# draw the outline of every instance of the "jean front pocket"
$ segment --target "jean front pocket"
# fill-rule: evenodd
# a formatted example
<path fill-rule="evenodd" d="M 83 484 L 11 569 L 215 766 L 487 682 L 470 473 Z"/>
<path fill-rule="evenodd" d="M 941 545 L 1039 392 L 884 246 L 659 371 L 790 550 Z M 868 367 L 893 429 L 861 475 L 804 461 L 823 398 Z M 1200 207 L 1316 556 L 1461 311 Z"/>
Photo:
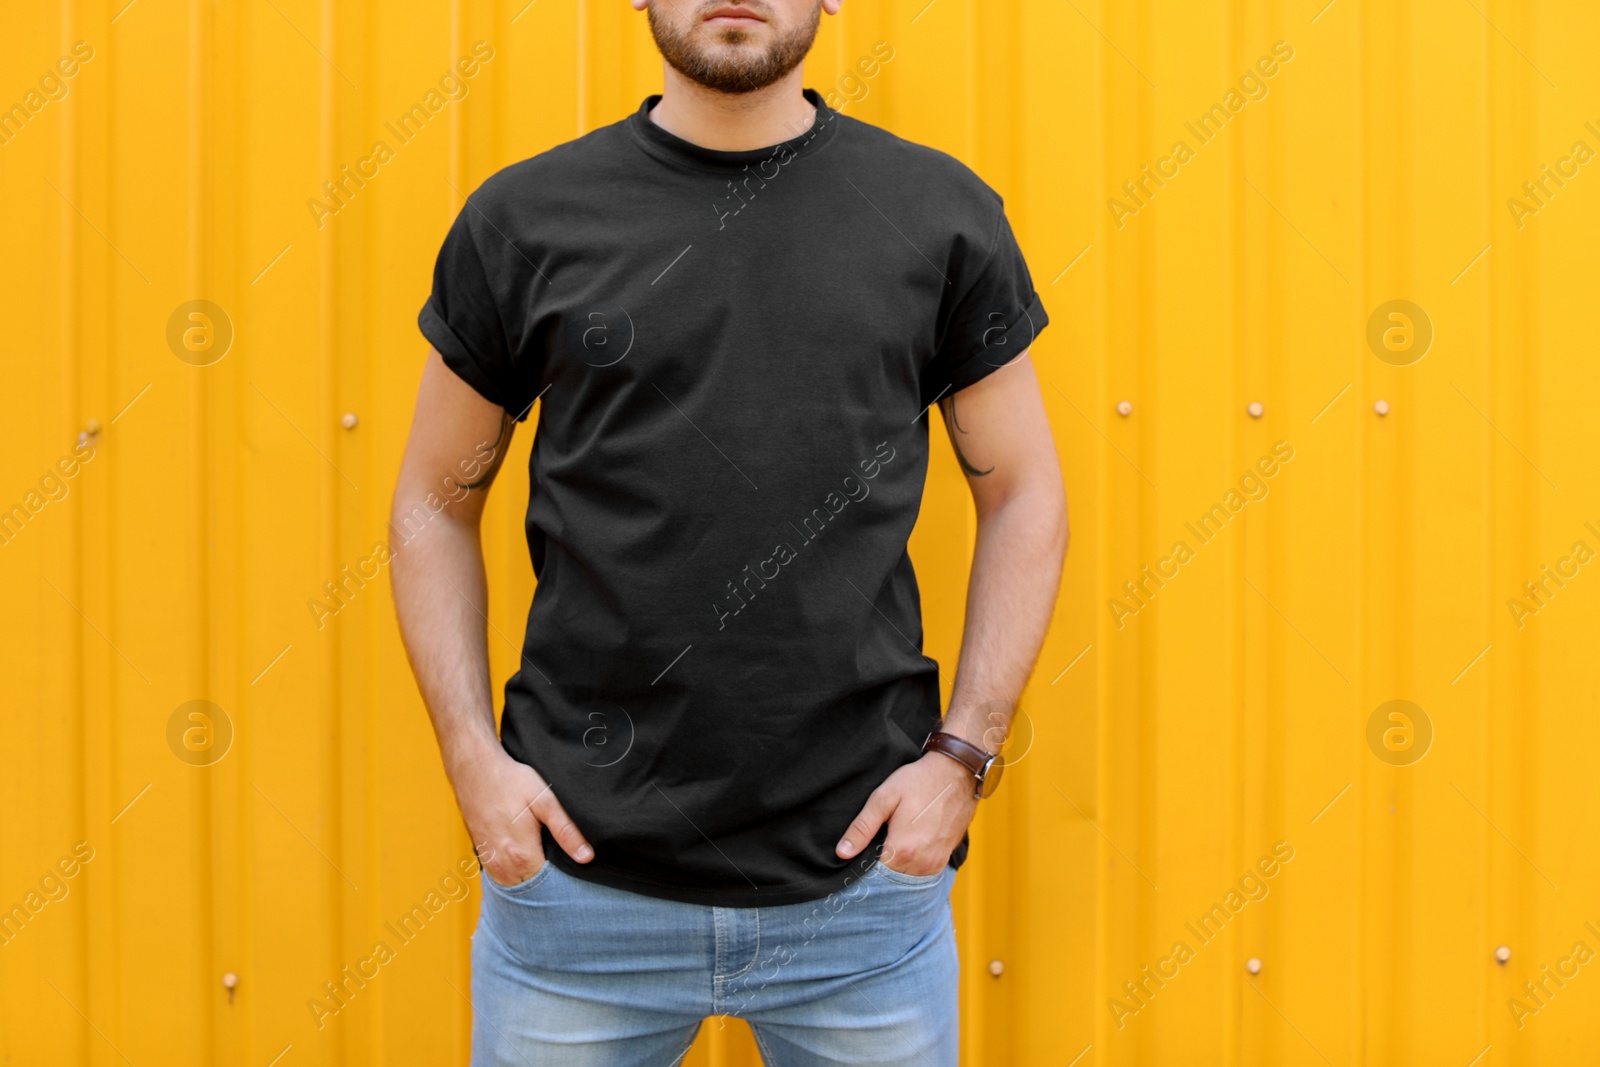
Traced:
<path fill-rule="evenodd" d="M 873 870 L 887 880 L 903 885 L 913 887 L 928 887 L 940 884 L 948 870 L 948 866 L 928 875 L 915 875 L 897 871 L 887 866 L 882 860 L 874 862 Z"/>
<path fill-rule="evenodd" d="M 554 864 L 547 858 L 543 865 L 528 878 L 512 886 L 505 886 L 486 876 L 480 924 L 486 926 L 511 959 L 523 967 L 547 967 L 561 955 L 564 943 L 570 934 L 566 927 L 571 919 L 567 888 Z"/>
<path fill-rule="evenodd" d="M 522 881 L 511 886 L 506 886 L 497 882 L 484 871 L 484 881 L 487 885 L 500 892 L 514 895 L 525 893 L 543 882 L 549 877 L 554 866 L 547 857 L 538 869 L 530 876 Z"/>

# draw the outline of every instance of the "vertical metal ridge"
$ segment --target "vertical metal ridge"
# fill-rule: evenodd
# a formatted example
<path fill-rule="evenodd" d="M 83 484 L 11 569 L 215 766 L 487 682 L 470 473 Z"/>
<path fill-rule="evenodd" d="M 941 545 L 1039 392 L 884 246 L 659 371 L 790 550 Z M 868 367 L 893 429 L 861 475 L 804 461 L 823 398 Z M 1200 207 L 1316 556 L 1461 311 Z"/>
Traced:
<path fill-rule="evenodd" d="M 1114 792 L 1112 724 L 1120 697 L 1112 680 L 1111 630 L 1104 614 L 1094 611 L 1101 652 L 1097 653 L 1105 682 L 1096 689 L 1095 814 L 1104 822 L 1109 820 Z M 1111 847 L 1101 835 L 1091 841 L 1095 866 L 1095 983 L 1103 988 L 1114 988 L 1113 969 L 1117 951 L 1113 930 L 1115 916 L 1108 874 Z M 1099 241 L 1106 250 L 1107 271 L 1101 279 L 1099 346 L 1094 352 L 1096 399 L 1104 408 L 1116 331 L 1112 287 L 1116 284 L 1113 259 L 1108 239 L 1111 230 L 1105 215 L 1097 212 Z M 1097 94 L 1091 105 L 1102 117 L 1098 172 L 1104 188 L 1115 188 L 1113 173 L 1116 163 L 1113 114 L 1114 107 L 1113 76 L 1104 48 L 1090 48 L 1096 64 Z M 1097 435 L 1093 441 L 1093 475 L 1096 494 L 1097 520 L 1105 528 L 1118 504 L 1111 467 L 1117 462 L 1104 438 Z M 1113 538 L 1101 535 L 1096 537 L 1098 552 L 1095 570 L 1096 594 L 1093 608 L 1109 600 L 1115 559 Z M 1112 1031 L 1105 1012 L 1094 1011 L 1094 1043 L 1104 1050 Z M 1099 0 L 1097 14 L 1102 21 L 1114 0 Z M 1135 530 L 1136 540 L 1143 531 Z"/>
<path fill-rule="evenodd" d="M 81 328 L 83 279 L 76 213 L 58 199 L 55 206 L 60 236 L 58 325 L 59 339 L 58 361 L 62 380 L 62 427 L 68 440 L 83 423 L 86 406 Z M 83 620 L 68 614 L 63 632 L 68 638 L 66 693 L 75 773 L 68 801 L 81 840 L 95 841 L 99 826 L 90 827 L 89 813 L 96 808 L 92 795 L 103 793 L 100 783 L 90 783 L 89 768 L 96 762 L 90 750 L 89 707 Z M 86 994 L 79 1001 L 98 1011 L 90 945 L 96 919 L 109 912 L 113 903 L 104 879 L 97 879 L 89 890 L 90 913 L 74 930 L 72 983 Z M 67 564 L 63 578 L 66 594 L 76 604 L 84 603 L 86 541 L 83 508 L 74 508 L 66 524 L 62 554 Z M 79 100 L 68 100 L 63 108 L 59 155 L 61 186 L 79 203 L 80 159 Z M 59 41 L 64 51 L 70 48 L 79 21 L 76 0 L 61 0 Z M 111 839 L 101 841 L 107 854 L 111 852 Z"/>
<path fill-rule="evenodd" d="M 216 611 L 212 594 L 212 569 L 215 561 L 210 528 L 213 503 L 209 374 L 195 367 L 187 372 L 188 430 L 192 489 L 186 521 L 192 547 L 188 560 L 194 601 L 187 674 L 190 691 L 180 699 L 213 699 L 213 652 L 211 634 Z M 187 7 L 187 88 L 186 114 L 188 190 L 185 278 L 188 299 L 212 296 L 212 188 L 207 167 L 211 149 L 206 120 L 210 88 L 207 63 L 210 42 L 208 0 L 189 0 Z M 195 957 L 202 971 L 191 977 L 202 991 L 206 971 L 215 971 L 215 879 L 213 842 L 215 776 L 205 775 L 190 790 L 193 805 L 191 829 L 196 868 L 205 873 L 194 890 L 198 908 Z M 204 1015 L 198 1038 L 209 1061 L 215 1062 L 221 1021 L 215 999 L 203 997 Z"/>
<path fill-rule="evenodd" d="M 1413 560 L 1415 505 L 1413 489 L 1417 474 L 1415 419 L 1401 419 L 1392 428 L 1392 524 L 1388 549 L 1393 554 L 1390 568 L 1395 584 L 1390 600 L 1394 617 L 1395 646 L 1392 659 L 1390 692 L 1377 695 L 1380 701 L 1415 697 L 1416 655 L 1415 633 L 1417 582 Z M 1395 807 L 1407 816 L 1395 820 L 1391 851 L 1393 913 L 1391 932 L 1413 929 L 1414 899 L 1413 845 L 1417 816 L 1415 776 L 1390 772 L 1395 784 Z M 1394 291 L 1383 299 L 1419 292 L 1416 214 L 1408 211 L 1413 224 L 1397 231 Z M 1401 102 L 1392 115 L 1395 148 L 1412 143 L 1412 64 L 1396 63 L 1393 69 L 1396 100 Z M 1389 989 L 1411 989 L 1412 940 L 1396 936 L 1390 942 Z M 1396 1060 L 1408 1059 L 1414 1052 L 1415 1030 L 1410 1012 L 1391 1012 L 1389 1042 Z M 1411 55 L 1412 20 L 1418 17 L 1419 0 L 1398 0 L 1395 23 L 1397 54 Z M 1414 208 L 1417 185 L 1412 161 L 1393 167 L 1394 201 Z M 1418 410 L 1415 375 L 1397 374 L 1392 389 L 1404 410 Z M 1370 418 L 1361 418 L 1363 425 L 1373 426 Z"/>
<path fill-rule="evenodd" d="M 1517 693 L 1521 697 L 1514 722 L 1518 747 L 1513 816 L 1519 847 L 1538 855 L 1540 757 L 1538 743 L 1541 722 L 1543 669 L 1543 627 L 1533 626 L 1521 634 L 1525 648 L 1519 660 Z M 1539 426 L 1539 394 L 1540 370 L 1537 358 L 1521 358 L 1512 365 L 1518 380 L 1513 431 L 1529 453 L 1526 464 L 1509 465 L 1517 474 L 1522 501 L 1519 537 L 1515 552 L 1522 572 L 1536 575 L 1539 564 L 1543 485 L 1526 467 L 1539 463 L 1541 434 L 1527 431 Z M 1525 242 L 1522 298 L 1519 307 L 1522 335 L 1519 353 L 1539 353 L 1542 334 L 1542 296 L 1546 254 L 1543 227 L 1531 226 L 1523 234 Z M 1542 915 L 1542 898 L 1547 895 L 1541 877 L 1518 859 L 1509 858 L 1504 862 L 1520 876 L 1513 882 L 1519 916 Z M 1537 84 L 1527 70 L 1517 71 L 1526 113 L 1525 131 L 1537 131 L 1542 117 Z M 1547 1028 L 1532 1033 L 1530 1061 L 1536 1064 L 1549 1061 Z M 1524 918 L 1524 928 L 1518 932 L 1531 947 L 1548 936 L 1541 921 Z M 1535 4 L 1520 9 L 1525 30 L 1532 33 L 1538 16 Z M 1490 816 L 1496 815 L 1492 782 L 1485 782 Z M 1532 971 L 1533 958 L 1525 968 Z M 1489 411 L 1494 415 L 1491 396 Z"/>
<path fill-rule="evenodd" d="M 1480 473 L 1481 539 L 1479 549 L 1482 561 L 1476 599 L 1482 607 L 1479 636 L 1485 649 L 1492 644 L 1494 609 L 1492 591 L 1497 566 L 1493 516 L 1498 489 L 1494 475 L 1488 427 L 1481 427 L 1476 452 Z M 1478 28 L 1478 66 L 1482 88 L 1479 101 L 1482 148 L 1478 163 L 1484 190 L 1481 223 L 1483 237 L 1493 237 L 1493 188 L 1496 178 L 1494 163 L 1498 133 L 1494 112 L 1493 91 L 1495 74 L 1490 51 L 1492 28 L 1486 19 Z M 1484 280 L 1471 279 L 1483 294 L 1482 345 L 1484 363 L 1481 378 L 1485 397 L 1492 397 L 1495 377 L 1498 257 L 1490 256 L 1484 264 Z M 1495 927 L 1499 890 L 1495 884 L 1488 845 L 1491 826 L 1479 827 L 1481 839 L 1476 887 L 1483 901 L 1479 934 L 1483 947 L 1495 945 Z M 1489 698 L 1474 698 L 1475 711 L 1483 712 L 1478 742 L 1484 754 L 1484 767 L 1489 780 L 1494 781 L 1496 764 L 1491 713 L 1497 664 L 1492 654 L 1482 665 L 1484 681 L 1478 690 Z M 1477 982 L 1478 1017 L 1474 1047 L 1492 1045 L 1492 970 L 1480 970 Z"/>
<path fill-rule="evenodd" d="M 1489 815 L 1512 819 L 1517 838 L 1527 844 L 1523 829 L 1539 775 L 1532 727 L 1539 706 L 1542 656 L 1541 626 L 1521 631 L 1513 666 L 1508 671 L 1514 679 L 1506 732 L 1516 742 L 1500 773 L 1509 782 L 1497 812 L 1491 793 Z M 1515 521 L 1506 525 L 1514 537 L 1506 549 L 1514 579 L 1537 573 L 1541 485 L 1522 463 L 1508 460 L 1492 468 L 1507 471 L 1505 496 L 1514 503 Z M 1519 857 L 1510 857 L 1486 835 L 1492 861 L 1516 919 L 1511 925 L 1512 940 L 1530 945 L 1529 961 L 1520 968 L 1531 974 L 1537 961 L 1532 953 L 1546 935 L 1546 923 L 1533 915 L 1541 886 Z M 1518 233 L 1516 312 L 1517 355 L 1539 352 L 1540 337 L 1539 310 L 1544 258 L 1542 226 L 1531 226 Z M 1515 149 L 1529 149 L 1526 159 L 1538 152 L 1539 100 L 1533 77 L 1513 59 L 1504 62 L 1521 118 Z M 1512 356 L 1505 377 L 1516 384 L 1505 405 L 1516 420 L 1512 430 L 1527 443 L 1521 428 L 1536 425 L 1537 377 L 1533 359 Z M 1531 1048 L 1522 1054 L 1522 1062 L 1538 1064 L 1546 1061 L 1540 1030 L 1527 1035 Z M 1531 21 L 1531 9 L 1523 6 L 1521 13 Z M 1518 955 L 1514 947 L 1512 967 L 1518 966 Z M 1490 438 L 1490 448 L 1504 453 Z M 1498 413 L 1490 406 L 1491 419 Z"/>
<path fill-rule="evenodd" d="M 383 751 L 376 677 L 380 668 L 380 640 L 375 638 L 377 616 L 384 611 L 393 618 L 393 599 L 375 591 L 365 628 L 360 630 L 362 699 L 353 703 L 360 729 L 361 767 L 360 811 L 341 813 L 341 828 L 345 818 L 359 818 L 359 881 L 364 891 L 348 910 L 363 916 L 363 929 L 352 932 L 356 948 L 365 932 L 382 928 L 384 888 L 382 857 L 384 843 L 382 779 L 377 761 Z M 356 454 L 362 494 L 355 502 L 355 538 L 364 538 L 365 521 L 369 513 L 383 532 L 382 543 L 389 544 L 388 497 L 375 481 L 371 430 L 379 421 L 366 417 L 374 407 L 381 377 L 375 364 L 375 332 L 362 331 L 360 393 L 350 392 L 322 413 L 329 437 L 342 443 L 341 460 Z M 391 1063 L 390 1044 L 386 1039 L 399 999 L 388 984 L 375 981 L 363 1046 L 354 1057 L 375 1064 Z M 382 55 L 373 47 L 382 7 L 378 0 L 359 0 L 349 5 L 360 17 L 361 83 L 370 87 L 379 83 Z M 373 292 L 380 289 L 377 250 L 381 226 L 365 221 L 360 231 L 364 241 L 360 257 L 363 317 L 370 317 Z M 351 99 L 359 108 L 359 126 L 369 128 L 379 112 L 374 95 Z M 355 436 L 335 430 L 339 409 L 360 413 L 357 425 L 369 429 Z M 452 23 L 448 64 L 461 54 L 458 25 L 461 0 L 452 0 Z M 450 110 L 447 128 L 454 156 L 463 109 L 456 106 Z M 374 217 L 390 209 L 383 193 L 369 206 Z"/>
<path fill-rule="evenodd" d="M 1244 750 L 1249 719 L 1245 630 L 1250 613 L 1244 602 L 1249 571 L 1249 534 L 1261 517 L 1247 513 L 1224 549 L 1225 578 L 1220 632 L 1226 640 L 1223 702 L 1226 734 L 1224 849 L 1227 871 L 1240 870 L 1247 801 Z M 1224 276 L 1227 280 L 1224 359 L 1231 380 L 1226 391 L 1230 404 L 1223 421 L 1230 480 L 1243 462 L 1245 436 L 1254 428 L 1241 426 L 1240 414 L 1246 390 L 1254 388 L 1244 308 L 1249 283 L 1246 264 L 1247 222 L 1240 179 L 1245 175 L 1246 129 L 1234 129 L 1224 148 L 1224 202 L 1219 209 L 1227 216 Z M 1220 1050 L 1222 1063 L 1238 1063 L 1244 1023 L 1238 951 L 1240 936 L 1236 933 L 1219 946 L 1224 959 Z M 1245 0 L 1230 0 L 1226 5 L 1223 64 L 1229 74 L 1239 69 L 1240 41 L 1246 22 Z M 1265 418 L 1277 417 L 1269 409 Z"/>
<path fill-rule="evenodd" d="M 1261 726 L 1261 763 L 1256 775 L 1256 811 L 1242 822 L 1257 848 L 1285 840 L 1293 846 L 1302 835 L 1298 825 L 1289 829 L 1287 768 L 1291 755 L 1292 720 L 1286 627 L 1274 624 L 1272 608 L 1245 588 L 1237 594 L 1261 622 L 1255 660 L 1250 661 L 1256 673 L 1254 722 Z M 1262 379 L 1261 390 L 1273 429 L 1262 436 L 1268 448 L 1301 434 L 1289 420 L 1296 409 L 1284 309 L 1293 305 L 1294 293 L 1285 278 L 1282 241 L 1273 242 L 1265 229 L 1259 239 L 1265 269 L 1259 281 L 1263 298 L 1249 359 Z M 1301 584 L 1286 564 L 1284 546 L 1293 527 L 1282 496 L 1277 507 L 1255 516 L 1246 567 L 1254 566 L 1270 601 L 1291 611 Z M 1258 116 L 1257 146 L 1264 170 L 1263 185 L 1277 199 L 1285 187 L 1281 142 L 1288 126 L 1280 109 Z M 1289 960 L 1289 940 L 1282 906 L 1253 917 L 1259 931 L 1254 953 L 1246 946 L 1244 955 Z M 1274 1028 L 1259 1002 L 1252 1007 L 1257 1022 L 1246 1034 L 1241 1013 L 1241 1048 L 1247 1042 L 1266 1063 L 1280 1054 L 1289 1036 Z M 1285 5 L 1281 0 L 1254 0 L 1245 26 L 1258 25 L 1265 31 L 1258 41 L 1287 40 Z M 1268 982 L 1278 1003 L 1293 991 L 1296 973 L 1286 967 L 1275 969 Z M 1272 222 L 1270 209 L 1235 183 L 1241 205 L 1252 204 L 1264 227 Z M 1250 320 L 1241 302 L 1239 318 L 1241 332 L 1250 332 Z M 1245 470 L 1248 463 L 1263 452 L 1253 448 L 1238 457 Z M 1239 976 L 1240 959 L 1235 955 L 1233 973 L 1240 984 L 1255 980 Z M 1246 51 L 1236 51 L 1232 69 L 1240 69 Z M 1293 486 L 1276 491 L 1293 500 Z M 1251 247 L 1246 226 L 1245 255 Z M 1247 620 L 1239 635 L 1246 640 Z M 1248 674 L 1241 683 L 1249 688 Z"/>
<path fill-rule="evenodd" d="M 340 270 L 342 263 L 338 242 L 339 226 L 322 229 L 318 245 L 320 274 L 315 405 L 317 447 L 325 457 L 335 454 L 331 431 L 338 381 Z M 346 740 L 341 703 L 341 658 L 344 646 L 340 627 L 331 627 L 319 652 L 319 684 L 316 703 L 328 728 L 321 805 L 327 807 L 328 854 L 344 860 L 343 748 Z M 337 174 L 337 137 L 340 126 L 342 93 L 336 70 L 340 0 L 319 0 L 319 51 L 330 59 L 318 65 L 320 96 L 320 170 L 330 176 Z M 318 464 L 317 542 L 320 571 L 331 576 L 338 575 L 340 492 L 330 463 Z M 346 941 L 347 898 L 338 869 L 323 870 L 323 905 L 328 911 L 330 937 L 323 949 L 329 974 L 338 974 Z M 341 1050 L 348 1050 L 354 1042 L 347 1030 L 338 1035 Z"/>
<path fill-rule="evenodd" d="M 575 0 L 577 7 L 576 75 L 577 89 L 575 94 L 576 104 L 576 127 L 573 136 L 580 136 L 589 131 L 591 109 L 588 89 L 590 21 L 589 0 Z"/>
<path fill-rule="evenodd" d="M 462 190 L 463 196 L 470 195 L 463 161 L 464 149 L 467 137 L 466 119 L 462 108 L 451 109 L 448 126 L 449 144 L 447 155 L 447 164 L 452 185 Z M 463 0 L 450 0 L 448 61 L 453 62 L 455 57 L 462 54 L 463 30 Z"/>
<path fill-rule="evenodd" d="M 1110 725 L 1117 703 L 1111 675 L 1110 626 L 1098 608 L 1110 598 L 1113 561 L 1112 540 L 1097 529 L 1094 543 L 1096 551 L 1091 629 L 1097 636 L 1095 658 L 1099 682 L 1094 693 L 1094 810 L 1104 822 L 1112 798 Z M 1104 214 L 1096 212 L 1096 238 L 1104 250 L 1105 270 L 1096 274 L 1099 325 L 1090 354 L 1094 371 L 1094 401 L 1102 411 L 1108 395 L 1108 363 L 1112 346 L 1114 316 L 1110 291 L 1114 265 L 1107 240 L 1111 230 Z M 1110 987 L 1113 960 L 1112 911 L 1107 875 L 1108 846 L 1098 835 L 1092 842 L 1095 871 L 1093 881 L 1095 921 L 1092 981 L 1101 988 Z M 1094 159 L 1102 188 L 1114 188 L 1111 76 L 1103 48 L 1093 48 L 1096 94 L 1088 106 L 1101 117 L 1098 150 Z M 1104 437 L 1093 437 L 1091 467 L 1097 525 L 1107 527 L 1115 498 L 1111 488 L 1110 465 L 1114 462 Z M 1093 1043 L 1104 1050 L 1111 1029 L 1105 1012 L 1093 1010 Z M 1103 20 L 1108 0 L 1099 0 L 1097 13 Z"/>
<path fill-rule="evenodd" d="M 965 21 L 966 29 L 960 54 L 963 78 L 967 90 L 962 96 L 963 159 L 976 162 L 980 157 L 981 144 L 978 126 L 978 89 L 982 83 L 977 76 L 976 55 L 980 31 L 976 11 L 977 3 L 968 1 L 960 6 L 960 12 Z"/>
<path fill-rule="evenodd" d="M 223 777 L 233 793 L 219 808 L 228 818 L 213 820 L 214 835 L 235 834 L 236 844 L 222 850 L 230 866 L 213 874 L 223 898 L 213 911 L 239 924 L 223 942 L 231 954 L 216 957 L 216 973 L 241 972 L 258 981 L 265 975 L 261 942 L 271 943 L 271 935 L 257 938 L 258 924 L 251 921 L 266 894 L 260 892 L 252 810 L 260 801 L 251 783 L 258 758 L 253 745 L 261 700 L 251 695 L 255 670 L 248 626 L 239 620 L 251 617 L 254 597 L 250 581 L 252 564 L 247 548 L 251 540 L 247 519 L 252 495 L 249 452 L 238 445 L 249 440 L 247 404 L 260 402 L 243 367 L 247 350 L 241 345 L 232 381 L 230 428 L 235 436 L 231 457 L 216 464 L 235 480 L 229 497 L 236 540 L 229 562 L 228 591 L 236 618 L 232 627 L 234 677 L 228 682 L 235 707 L 233 763 Z M 252 276 L 245 274 L 249 220 L 245 209 L 249 150 L 242 136 L 235 134 L 229 141 L 226 198 L 233 256 L 223 272 L 230 301 L 239 313 L 235 321 L 235 344 L 257 318 L 251 305 Z M 219 89 L 226 80 L 228 106 L 237 107 L 247 94 L 247 68 L 253 58 L 247 10 L 229 11 L 226 51 L 213 21 L 219 59 L 211 83 Z M 253 991 L 240 994 L 234 1003 L 238 1013 L 218 1061 L 242 1067 L 259 1041 L 269 1040 L 270 1025 L 263 1025 L 264 1007 Z"/>
<path fill-rule="evenodd" d="M 1138 735 L 1133 762 L 1135 779 L 1134 855 L 1147 862 L 1159 843 L 1162 829 L 1158 772 L 1162 730 L 1160 671 L 1162 648 L 1159 623 L 1154 613 L 1138 627 L 1136 700 Z M 1156 267 L 1165 231 L 1159 213 L 1152 212 L 1135 236 L 1138 317 L 1137 356 L 1138 391 L 1149 416 L 1139 421 L 1137 455 L 1157 484 L 1162 476 L 1163 438 L 1159 404 L 1162 353 L 1155 319 L 1159 311 Z M 1155 489 L 1141 478 L 1134 484 L 1138 549 L 1132 573 L 1158 551 L 1160 509 Z M 1147 88 L 1142 76 L 1123 71 L 1124 83 L 1132 86 L 1137 132 L 1129 172 L 1142 160 L 1150 158 L 1155 141 L 1154 87 Z M 1137 894 L 1133 946 L 1137 960 L 1148 958 L 1159 934 L 1159 908 L 1141 876 L 1129 877 Z M 1133 19 L 1135 55 L 1150 66 L 1154 0 L 1135 0 Z M 1147 1055 L 1160 1045 L 1153 1028 L 1144 1028 L 1136 1036 L 1141 1054 Z"/>
<path fill-rule="evenodd" d="M 1370 875 L 1368 817 L 1372 793 L 1370 763 L 1365 757 L 1358 731 L 1370 673 L 1368 666 L 1371 554 L 1367 538 L 1367 499 L 1368 433 L 1358 421 L 1355 439 L 1353 500 L 1358 599 L 1356 649 L 1358 659 L 1354 715 L 1350 716 L 1350 745 L 1358 769 L 1355 776 L 1357 804 L 1354 891 L 1355 960 L 1351 970 L 1351 1002 L 1354 1063 L 1370 1063 L 1371 1042 L 1366 977 L 1370 965 L 1368 879 Z M 1372 305 L 1370 279 L 1372 199 L 1370 168 L 1372 127 L 1369 117 L 1372 105 L 1369 81 L 1372 74 L 1366 44 L 1372 28 L 1367 1 L 1354 4 L 1354 57 L 1355 126 L 1354 149 L 1359 157 L 1355 172 L 1356 227 L 1359 247 L 1354 285 L 1360 297 L 1358 309 Z M 1358 398 L 1369 396 L 1366 360 L 1355 346 L 1355 391 Z"/>

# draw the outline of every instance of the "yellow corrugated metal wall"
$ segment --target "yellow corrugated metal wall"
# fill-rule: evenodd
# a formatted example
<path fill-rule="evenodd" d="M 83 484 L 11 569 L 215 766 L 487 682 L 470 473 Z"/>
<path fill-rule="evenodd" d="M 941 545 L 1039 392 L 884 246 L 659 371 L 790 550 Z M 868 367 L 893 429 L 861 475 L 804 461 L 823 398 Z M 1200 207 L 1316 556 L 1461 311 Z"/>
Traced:
<path fill-rule="evenodd" d="M 1066 472 L 1075 532 L 1061 603 L 1012 750 L 1019 763 L 981 814 L 954 901 L 962 949 L 966 1061 L 975 1064 L 1583 1064 L 1600 1038 L 1600 796 L 1595 789 L 1600 507 L 1594 428 L 1600 121 L 1600 12 L 1575 0 L 853 0 L 824 27 L 807 79 L 859 116 L 960 156 L 1003 193 L 1054 323 L 1034 349 Z M 627 114 L 660 80 L 645 24 L 622 0 L 455 0 L 401 5 L 307 0 L 67 0 L 8 6 L 0 48 L 0 287 L 8 310 L 0 460 L 3 717 L 0 721 L 0 1058 L 15 1064 L 464 1064 L 469 1023 L 467 951 L 477 903 L 450 874 L 469 851 L 399 644 L 382 564 L 373 562 L 425 348 L 413 324 L 439 241 L 465 194 L 496 168 Z M 973 519 L 958 470 L 941 446 L 914 543 L 934 656 L 954 663 Z M 531 578 L 520 531 L 525 487 L 505 477 L 490 510 L 495 675 L 512 670 Z M 333 1013 L 308 1005 L 418 903 L 432 918 Z M 742 1025 L 710 1023 L 693 1063 L 754 1063 Z M 426 96 L 479 40 L 493 49 L 459 98 Z M 421 101 L 431 121 L 403 146 L 384 127 Z M 348 165 L 373 176 L 329 202 L 322 186 Z M 846 73 L 881 40 L 895 53 L 869 77 Z"/>

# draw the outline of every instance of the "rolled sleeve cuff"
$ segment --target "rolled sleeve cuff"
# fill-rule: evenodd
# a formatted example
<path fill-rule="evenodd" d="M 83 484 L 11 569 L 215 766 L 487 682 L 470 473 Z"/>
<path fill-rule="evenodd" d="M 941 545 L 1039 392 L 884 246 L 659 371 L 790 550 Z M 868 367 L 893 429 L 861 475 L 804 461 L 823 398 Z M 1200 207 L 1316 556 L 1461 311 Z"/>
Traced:
<path fill-rule="evenodd" d="M 517 403 L 487 372 L 483 363 L 452 328 L 436 308 L 431 296 L 418 315 L 418 325 L 422 334 L 440 354 L 446 366 L 489 402 L 501 407 L 520 421 L 526 418 L 527 410 Z"/>
<path fill-rule="evenodd" d="M 954 368 L 947 388 L 938 396 L 926 401 L 929 405 L 946 396 L 959 392 L 1012 363 L 1031 348 L 1037 337 L 1049 323 L 1049 316 L 1036 292 L 1031 303 L 1014 321 L 1002 328 L 993 328 L 985 335 L 985 343 Z"/>

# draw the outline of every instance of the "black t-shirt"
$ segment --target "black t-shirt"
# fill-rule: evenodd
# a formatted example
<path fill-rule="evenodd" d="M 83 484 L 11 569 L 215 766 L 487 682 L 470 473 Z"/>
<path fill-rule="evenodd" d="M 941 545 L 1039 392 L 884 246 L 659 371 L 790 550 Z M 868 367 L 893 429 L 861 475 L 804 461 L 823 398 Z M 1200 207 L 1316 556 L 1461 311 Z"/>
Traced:
<path fill-rule="evenodd" d="M 928 407 L 1015 359 L 1047 321 L 997 194 L 954 158 L 832 111 L 809 89 L 815 125 L 775 148 L 727 153 L 698 147 L 663 130 L 648 117 L 654 95 L 633 116 L 498 172 L 471 195 L 445 238 L 419 327 L 450 367 L 482 395 L 522 419 L 540 397 L 526 532 L 537 580 L 520 669 L 507 685 L 501 731 L 506 752 L 542 774 L 597 852 L 590 865 L 576 865 L 545 835 L 546 854 L 568 874 L 652 896 L 722 906 L 776 905 L 827 896 L 854 868 L 832 850 L 871 791 L 918 752 L 941 716 L 938 664 L 923 654 L 919 593 L 906 545 L 920 506 L 928 458 Z"/>

